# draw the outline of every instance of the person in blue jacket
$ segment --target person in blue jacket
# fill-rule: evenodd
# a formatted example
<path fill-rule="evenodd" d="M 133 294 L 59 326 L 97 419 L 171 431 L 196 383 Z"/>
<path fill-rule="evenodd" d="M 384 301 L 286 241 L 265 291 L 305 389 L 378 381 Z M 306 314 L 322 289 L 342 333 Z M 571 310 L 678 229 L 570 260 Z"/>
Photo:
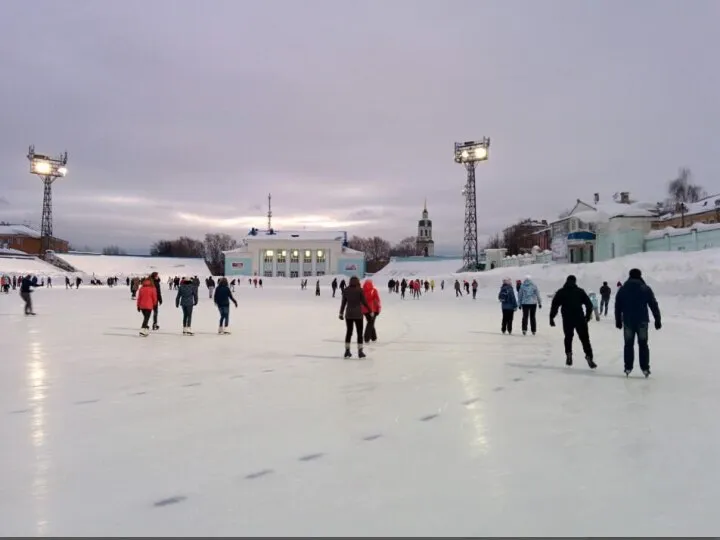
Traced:
<path fill-rule="evenodd" d="M 521 326 L 523 335 L 526 335 L 528 328 L 528 320 L 529 318 L 531 331 L 534 336 L 537 330 L 536 315 L 537 309 L 542 309 L 542 304 L 539 290 L 532 280 L 530 275 L 527 275 L 520 287 L 518 295 L 518 303 L 522 311 L 522 322 Z"/>
<path fill-rule="evenodd" d="M 230 304 L 231 300 L 237 309 L 238 305 L 236 301 L 228 284 L 228 280 L 224 277 L 219 280 L 217 287 L 214 290 L 214 294 L 213 299 L 218 308 L 220 315 L 218 334 L 229 334 L 228 328 Z"/>
<path fill-rule="evenodd" d="M 512 335 L 512 330 L 514 315 L 515 311 L 518 309 L 518 305 L 513 287 L 512 282 L 509 278 L 504 279 L 498 295 L 498 300 L 500 301 L 502 310 L 502 317 L 501 330 L 503 334 L 507 333 Z"/>
<path fill-rule="evenodd" d="M 621 287 L 616 294 L 615 303 L 615 313 L 616 327 L 624 332 L 624 371 L 627 377 L 632 372 L 634 361 L 634 342 L 637 335 L 640 369 L 647 378 L 650 374 L 650 365 L 648 339 L 649 321 L 648 307 L 653 314 L 655 330 L 660 330 L 662 326 L 659 306 L 653 291 L 645 282 L 639 269 L 632 269 L 629 273 L 629 278 Z"/>

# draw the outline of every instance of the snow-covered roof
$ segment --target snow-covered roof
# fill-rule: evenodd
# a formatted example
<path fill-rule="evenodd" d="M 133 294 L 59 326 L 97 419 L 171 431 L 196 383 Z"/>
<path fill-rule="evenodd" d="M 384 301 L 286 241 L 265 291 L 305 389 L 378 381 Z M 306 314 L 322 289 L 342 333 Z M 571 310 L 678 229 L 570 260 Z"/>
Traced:
<path fill-rule="evenodd" d="M 592 205 L 579 200 L 569 215 L 552 222 L 557 223 L 572 218 L 576 218 L 587 223 L 601 223 L 608 222 L 610 219 L 622 217 L 649 218 L 656 216 L 656 212 L 652 211 L 657 207 L 652 203 L 645 203 L 639 202 L 627 204 L 611 202 Z"/>
<path fill-rule="evenodd" d="M 258 230 L 256 235 L 247 234 L 244 238 L 249 241 L 284 240 L 284 241 L 291 240 L 334 241 L 342 241 L 346 238 L 346 233 L 342 231 L 280 231 L 276 230 L 271 234 L 264 230 Z"/>
<path fill-rule="evenodd" d="M 0 236 L 26 236 L 34 238 L 40 238 L 41 236 L 40 232 L 33 229 L 25 225 L 0 225 Z"/>
<path fill-rule="evenodd" d="M 693 215 L 716 210 L 716 201 L 720 201 L 720 194 L 716 194 L 704 198 L 694 203 L 686 203 L 685 205 L 687 209 L 686 215 Z M 660 220 L 670 220 L 681 214 L 678 212 L 671 212 L 661 216 Z"/>
<path fill-rule="evenodd" d="M 22 251 L 10 248 L 0 247 L 0 256 L 17 256 L 30 257 L 32 256 Z"/>
<path fill-rule="evenodd" d="M 696 223 L 689 227 L 683 228 L 666 227 L 661 229 L 651 231 L 644 237 L 649 240 L 652 239 L 662 238 L 667 235 L 670 236 L 679 236 L 689 234 L 693 229 L 700 231 L 716 230 L 720 229 L 720 223 L 707 224 L 703 223 Z"/>

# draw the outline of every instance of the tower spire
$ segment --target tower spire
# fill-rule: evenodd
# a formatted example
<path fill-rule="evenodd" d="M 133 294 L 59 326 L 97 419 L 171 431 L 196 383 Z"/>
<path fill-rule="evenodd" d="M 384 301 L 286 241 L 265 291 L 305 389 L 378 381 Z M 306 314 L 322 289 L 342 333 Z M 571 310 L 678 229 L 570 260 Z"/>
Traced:
<path fill-rule="evenodd" d="M 267 215 L 268 221 L 268 230 L 272 230 L 272 220 L 271 199 L 271 195 L 269 192 L 268 197 L 268 211 Z"/>
<path fill-rule="evenodd" d="M 424 203 L 424 212 L 427 212 L 427 198 L 425 198 Z"/>

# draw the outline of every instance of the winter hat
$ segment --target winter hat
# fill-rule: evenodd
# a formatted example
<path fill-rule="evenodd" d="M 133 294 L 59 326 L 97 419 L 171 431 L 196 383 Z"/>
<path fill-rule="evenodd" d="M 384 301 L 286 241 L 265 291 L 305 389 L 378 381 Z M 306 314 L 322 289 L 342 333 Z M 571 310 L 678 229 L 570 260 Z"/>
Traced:
<path fill-rule="evenodd" d="M 566 280 L 567 283 L 572 284 L 576 284 L 577 280 L 576 276 L 572 275 L 569 275 Z"/>
<path fill-rule="evenodd" d="M 629 273 L 629 277 L 632 279 L 642 279 L 642 273 L 640 269 L 634 268 L 635 269 L 631 269 Z"/>

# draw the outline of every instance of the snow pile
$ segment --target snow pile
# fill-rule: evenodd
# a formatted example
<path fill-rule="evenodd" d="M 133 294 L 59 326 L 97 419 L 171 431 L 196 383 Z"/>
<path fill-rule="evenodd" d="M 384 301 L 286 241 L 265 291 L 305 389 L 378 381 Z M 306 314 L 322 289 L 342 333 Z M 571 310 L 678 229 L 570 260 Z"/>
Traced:
<path fill-rule="evenodd" d="M 121 256 L 55 253 L 56 257 L 71 265 L 77 270 L 90 276 L 94 275 L 100 278 L 114 276 L 119 277 L 147 275 L 156 271 L 164 280 L 171 276 L 197 276 L 201 277 L 210 275 L 204 259 L 191 258 Z"/>
<path fill-rule="evenodd" d="M 462 268 L 464 264 L 462 259 L 451 259 L 416 257 L 410 257 L 408 258 L 391 260 L 389 264 L 372 276 L 380 280 L 401 277 L 419 277 L 427 276 L 429 271 L 433 275 L 448 275 L 456 272 Z"/>
<path fill-rule="evenodd" d="M 692 224 L 692 227 L 681 228 L 667 227 L 649 232 L 645 237 L 647 239 L 653 239 L 662 238 L 666 235 L 671 236 L 681 236 L 691 234 L 693 229 L 698 232 L 709 231 L 720 229 L 720 223 L 707 224 L 703 223 Z"/>
<path fill-rule="evenodd" d="M 21 275 L 29 274 L 41 277 L 49 276 L 55 278 L 63 277 L 67 274 L 60 269 L 37 258 L 31 257 L 13 258 L 15 257 L 0 257 L 0 275 L 6 274 L 11 275 Z"/>

